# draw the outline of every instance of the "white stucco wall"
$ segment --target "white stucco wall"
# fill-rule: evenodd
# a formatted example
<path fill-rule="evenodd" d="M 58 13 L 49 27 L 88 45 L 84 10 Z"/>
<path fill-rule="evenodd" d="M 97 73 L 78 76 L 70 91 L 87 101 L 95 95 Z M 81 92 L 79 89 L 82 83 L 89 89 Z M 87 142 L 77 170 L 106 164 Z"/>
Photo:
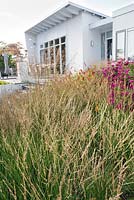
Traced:
<path fill-rule="evenodd" d="M 44 43 L 50 41 L 54 39 L 57 39 L 58 38 L 66 35 L 65 24 L 63 23 L 64 24 L 57 25 L 54 27 L 50 29 L 48 29 L 48 30 L 37 35 L 37 47 L 36 51 L 37 57 L 37 62 L 40 63 L 40 52 L 41 48 L 40 50 L 40 45 L 44 45 Z"/>
<path fill-rule="evenodd" d="M 116 33 L 117 31 L 126 30 L 126 53 L 125 57 L 127 58 L 127 33 L 128 29 L 133 28 L 134 28 L 134 4 L 131 5 L 121 9 L 114 12 L 113 13 L 113 58 L 115 61 L 116 57 Z"/>
<path fill-rule="evenodd" d="M 67 68 L 72 71 L 79 71 L 80 69 L 84 69 L 92 64 L 96 64 L 101 61 L 101 33 L 107 31 L 113 30 L 113 60 L 117 59 L 116 58 L 116 35 L 117 31 L 126 30 L 126 59 L 127 57 L 127 33 L 129 29 L 134 28 L 134 4 L 120 9 L 113 12 L 113 25 L 107 25 L 98 27 L 90 30 L 89 25 L 103 19 L 86 11 L 81 11 L 79 15 L 72 18 L 41 33 L 36 36 L 28 32 L 25 34 L 29 58 L 30 63 L 40 63 L 40 45 L 44 44 L 44 43 L 63 36 L 66 36 L 66 60 Z M 91 41 L 95 44 L 91 47 Z"/>
<path fill-rule="evenodd" d="M 81 14 L 73 19 L 69 20 L 66 28 L 67 44 L 67 65 L 68 63 L 70 68 L 74 68 L 75 71 L 78 71 L 83 68 L 83 39 L 82 22 L 82 12 Z"/>
<path fill-rule="evenodd" d="M 94 23 L 99 20 L 102 20 L 99 17 L 91 15 L 90 13 L 84 12 L 83 11 L 82 17 L 83 35 L 83 57 L 84 67 L 90 67 L 90 65 L 94 64 L 101 60 L 101 37 L 100 32 L 97 28 L 97 30 L 91 30 L 89 29 L 89 25 Z M 92 40 L 94 44 L 92 48 L 91 44 L 91 42 Z"/>
<path fill-rule="evenodd" d="M 57 38 L 64 36 L 66 36 L 66 47 L 67 67 L 68 69 L 73 68 L 73 71 L 77 71 L 82 68 L 83 62 L 83 49 L 82 30 L 82 25 L 81 27 L 82 21 L 82 12 L 80 15 L 75 17 L 60 24 L 50 29 L 49 30 L 37 35 L 36 46 L 37 46 L 36 51 L 37 59 L 37 63 L 40 63 L 40 45 L 44 44 L 44 43 Z"/>
<path fill-rule="evenodd" d="M 29 34 L 26 33 L 26 39 L 29 56 L 30 57 L 31 57 L 36 54 L 36 59 L 37 63 L 40 63 L 40 45 L 44 44 L 44 43 L 63 36 L 66 36 L 66 48 L 67 68 L 72 71 L 79 71 L 80 69 L 84 69 L 85 64 L 88 68 L 90 66 L 88 65 L 95 63 L 101 59 L 101 46 L 100 33 L 98 30 L 94 31 L 90 31 L 89 28 L 89 24 L 91 24 L 97 21 L 97 20 L 101 20 L 100 18 L 87 12 L 82 11 L 79 15 L 72 18 L 60 24 L 53 27 L 53 28 L 49 29 L 46 31 L 39 34 L 35 37 L 33 35 Z M 36 47 L 31 48 L 32 42 L 33 41 L 36 43 Z M 91 40 L 95 41 L 94 42 L 94 48 L 93 46 L 92 48 L 90 44 Z M 35 49 L 35 52 L 33 52 L 33 49 Z M 30 37 L 32 40 L 29 40 Z"/>
<path fill-rule="evenodd" d="M 36 42 L 36 36 L 32 34 L 28 33 L 25 33 L 26 44 L 28 51 L 28 53 L 29 63 L 32 64 L 37 62 L 36 58 L 35 54 L 36 56 L 36 44 L 37 40 Z"/>

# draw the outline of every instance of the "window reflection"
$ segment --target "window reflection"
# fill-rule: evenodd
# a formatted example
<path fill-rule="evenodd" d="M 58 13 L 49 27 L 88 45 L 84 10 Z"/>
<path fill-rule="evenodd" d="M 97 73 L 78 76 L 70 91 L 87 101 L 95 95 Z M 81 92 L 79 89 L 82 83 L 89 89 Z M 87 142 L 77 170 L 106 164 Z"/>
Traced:
<path fill-rule="evenodd" d="M 42 65 L 50 71 L 51 74 L 57 73 L 60 74 L 65 73 L 66 61 L 66 38 L 65 36 L 60 38 L 59 38 L 46 42 L 44 46 L 46 47 L 44 49 L 40 51 L 40 61 Z"/>
<path fill-rule="evenodd" d="M 116 54 L 117 59 L 124 59 L 125 57 L 125 31 L 119 31 L 121 32 L 117 32 L 117 46 L 116 50 L 117 56 Z"/>
<path fill-rule="evenodd" d="M 130 30 L 132 31 L 128 31 L 128 59 L 130 60 L 134 60 L 134 30 Z"/>

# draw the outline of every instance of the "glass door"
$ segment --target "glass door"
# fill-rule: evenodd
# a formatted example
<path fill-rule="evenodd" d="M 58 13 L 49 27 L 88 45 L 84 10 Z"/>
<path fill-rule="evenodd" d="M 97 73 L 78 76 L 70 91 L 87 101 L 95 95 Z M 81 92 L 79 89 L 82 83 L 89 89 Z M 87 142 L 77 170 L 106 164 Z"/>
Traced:
<path fill-rule="evenodd" d="M 107 60 L 112 60 L 112 39 L 107 39 Z"/>
<path fill-rule="evenodd" d="M 101 59 L 104 60 L 112 60 L 112 31 L 106 31 L 108 32 L 101 33 Z"/>

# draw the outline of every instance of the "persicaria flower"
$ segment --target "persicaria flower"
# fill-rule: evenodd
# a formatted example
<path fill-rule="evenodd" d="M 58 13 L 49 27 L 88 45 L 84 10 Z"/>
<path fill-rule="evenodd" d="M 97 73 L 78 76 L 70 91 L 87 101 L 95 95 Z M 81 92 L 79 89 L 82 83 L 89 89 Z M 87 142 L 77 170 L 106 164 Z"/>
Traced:
<path fill-rule="evenodd" d="M 131 111 L 133 107 L 134 109 L 134 92 L 132 95 L 132 90 L 134 90 L 134 62 L 126 61 L 122 59 L 117 62 L 112 62 L 110 66 L 110 62 L 108 62 L 108 66 L 107 67 L 102 69 L 102 73 L 105 79 L 106 77 L 108 81 L 108 84 L 109 94 L 108 99 L 109 103 L 115 107 L 115 108 L 120 109 L 126 108 L 128 109 L 130 108 L 130 104 L 132 104 L 131 107 Z M 132 101 L 132 103 L 131 103 L 128 101 Z M 129 104 L 127 103 L 129 102 Z"/>
<path fill-rule="evenodd" d="M 129 65 L 129 61 L 125 61 L 124 64 L 124 65 L 128 66 L 126 65 Z"/>
<path fill-rule="evenodd" d="M 122 107 L 122 103 L 118 103 L 120 104 L 117 104 L 116 108 L 119 110 L 122 110 L 123 106 Z"/>

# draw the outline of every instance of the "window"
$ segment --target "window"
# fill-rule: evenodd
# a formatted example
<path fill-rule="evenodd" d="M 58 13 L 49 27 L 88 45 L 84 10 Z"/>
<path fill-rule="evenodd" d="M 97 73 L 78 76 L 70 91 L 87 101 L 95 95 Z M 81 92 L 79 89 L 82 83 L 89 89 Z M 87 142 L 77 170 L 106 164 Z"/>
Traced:
<path fill-rule="evenodd" d="M 60 45 L 56 46 L 55 52 L 56 58 L 55 63 L 56 61 L 56 72 L 60 73 L 60 46 L 58 46 Z"/>
<path fill-rule="evenodd" d="M 130 60 L 134 60 L 134 29 L 132 29 L 128 31 L 128 59 Z"/>
<path fill-rule="evenodd" d="M 109 31 L 101 33 L 101 60 L 107 60 L 105 59 L 111 60 L 112 58 L 112 40 L 113 42 L 112 37 L 112 30 L 109 30 Z"/>
<path fill-rule="evenodd" d="M 53 46 L 53 40 L 49 42 L 50 46 Z"/>
<path fill-rule="evenodd" d="M 48 48 L 48 42 L 45 43 L 45 48 Z"/>
<path fill-rule="evenodd" d="M 112 37 L 112 31 L 109 31 L 106 33 L 106 37 L 111 39 Z"/>
<path fill-rule="evenodd" d="M 126 45 L 125 44 L 126 37 L 126 33 L 123 29 L 123 31 L 120 31 L 116 33 L 116 58 L 118 59 L 122 59 L 120 58 L 124 59 L 125 57 L 125 49 Z"/>
<path fill-rule="evenodd" d="M 64 36 L 65 37 L 58 38 L 45 43 L 45 49 L 41 50 L 40 53 L 40 62 L 47 68 L 48 68 L 51 74 L 57 73 L 61 74 L 65 72 L 66 62 L 66 45 L 65 40 L 66 42 L 66 37 Z"/>
<path fill-rule="evenodd" d="M 65 43 L 65 37 L 62 37 L 61 39 L 61 43 Z"/>
<path fill-rule="evenodd" d="M 59 43 L 59 39 L 55 39 L 55 45 L 58 45 Z"/>
<path fill-rule="evenodd" d="M 48 49 L 43 50 L 45 51 L 44 60 L 44 64 L 47 65 L 49 64 L 49 53 Z"/>
<path fill-rule="evenodd" d="M 40 60 L 41 64 L 44 63 L 44 50 L 40 50 Z"/>
<path fill-rule="evenodd" d="M 50 64 L 51 74 L 54 74 L 54 48 L 52 46 L 50 49 Z"/>
<path fill-rule="evenodd" d="M 65 44 L 62 44 L 61 48 L 62 62 L 62 70 L 64 74 L 66 63 L 66 48 Z"/>

